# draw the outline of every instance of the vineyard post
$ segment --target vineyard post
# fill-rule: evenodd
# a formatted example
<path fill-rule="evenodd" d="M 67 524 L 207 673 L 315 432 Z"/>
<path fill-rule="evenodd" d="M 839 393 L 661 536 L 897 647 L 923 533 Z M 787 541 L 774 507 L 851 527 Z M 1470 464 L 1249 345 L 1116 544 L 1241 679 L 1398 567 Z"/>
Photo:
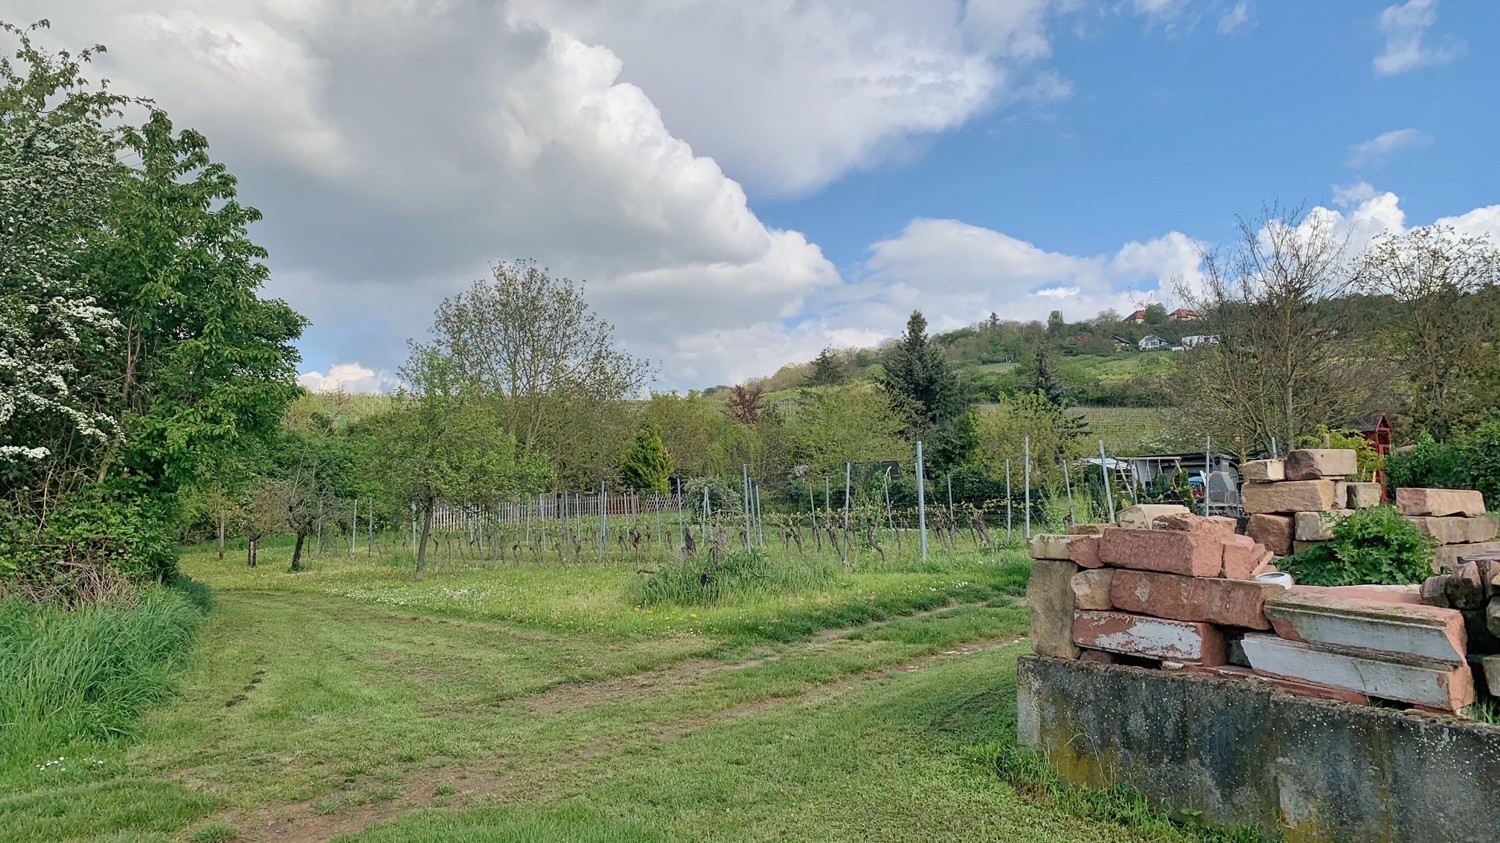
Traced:
<path fill-rule="evenodd" d="M 1115 504 L 1113 500 L 1107 465 L 1107 457 L 1104 443 L 1101 438 L 1099 442 L 1101 475 L 1103 479 L 1103 486 L 1108 505 L 1109 523 L 1114 524 L 1116 519 Z"/>
<path fill-rule="evenodd" d="M 850 524 L 851 494 L 852 488 L 852 463 L 846 461 L 846 479 L 844 509 L 844 529 L 847 535 Z"/>
<path fill-rule="evenodd" d="M 373 555 L 373 504 L 367 508 L 368 529 L 367 540 L 367 556 Z"/>
<path fill-rule="evenodd" d="M 1068 515 L 1065 523 L 1069 525 L 1076 523 L 1076 519 L 1066 456 L 1061 462 L 1065 483 L 1065 487 L 1068 503 Z"/>
<path fill-rule="evenodd" d="M 607 489 L 605 481 L 601 480 L 600 513 L 599 555 L 599 559 L 602 563 L 607 546 Z"/>
<path fill-rule="evenodd" d="M 923 459 L 923 444 L 919 439 L 916 444 L 916 469 L 918 500 L 921 558 L 926 561 L 928 548 L 925 515 L 925 493 Z"/>
<path fill-rule="evenodd" d="M 750 497 L 748 464 L 742 465 L 743 477 L 742 485 L 743 497 L 742 505 L 745 523 L 745 537 L 747 550 L 751 547 L 752 543 L 751 525 L 750 518 Z"/>
<path fill-rule="evenodd" d="M 1008 458 L 1005 462 L 1006 504 L 1006 517 L 1007 541 L 1011 540 L 1013 536 L 1013 520 L 1012 515 L 1013 511 L 1012 500 L 1011 471 L 1011 462 Z"/>
<path fill-rule="evenodd" d="M 1031 465 L 1029 443 L 1029 434 L 1023 438 L 1023 450 L 1025 495 L 1024 499 L 1025 503 L 1024 519 L 1025 523 L 1025 537 L 1029 541 L 1031 537 Z"/>
<path fill-rule="evenodd" d="M 351 540 L 350 553 L 353 554 L 356 550 L 359 505 L 359 498 L 356 497 L 354 503 L 353 514 L 351 522 Z"/>
<path fill-rule="evenodd" d="M 889 465 L 882 476 L 883 482 L 883 494 L 886 513 L 893 540 L 896 543 L 898 555 L 901 551 L 901 546 L 900 535 L 895 529 L 889 490 L 891 471 Z"/>

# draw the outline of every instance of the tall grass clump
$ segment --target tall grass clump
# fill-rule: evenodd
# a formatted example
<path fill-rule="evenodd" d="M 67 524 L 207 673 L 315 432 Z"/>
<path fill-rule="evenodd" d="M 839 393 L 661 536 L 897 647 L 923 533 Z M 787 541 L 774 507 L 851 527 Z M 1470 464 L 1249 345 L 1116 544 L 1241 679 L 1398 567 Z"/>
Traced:
<path fill-rule="evenodd" d="M 204 620 L 204 595 L 151 587 L 132 602 L 100 605 L 74 610 L 12 598 L 0 602 L 0 772 L 14 769 L 75 743 L 105 743 L 121 737 L 133 737 L 142 711 L 170 695 L 177 670 L 181 667 Z"/>
<path fill-rule="evenodd" d="M 773 561 L 759 550 L 745 550 L 721 555 L 707 554 L 667 564 L 658 571 L 637 577 L 627 585 L 627 598 L 635 605 L 650 606 L 666 603 L 681 605 L 710 605 L 751 596 L 776 595 L 824 588 L 834 580 L 837 572 L 830 561 L 819 559 L 782 559 Z"/>

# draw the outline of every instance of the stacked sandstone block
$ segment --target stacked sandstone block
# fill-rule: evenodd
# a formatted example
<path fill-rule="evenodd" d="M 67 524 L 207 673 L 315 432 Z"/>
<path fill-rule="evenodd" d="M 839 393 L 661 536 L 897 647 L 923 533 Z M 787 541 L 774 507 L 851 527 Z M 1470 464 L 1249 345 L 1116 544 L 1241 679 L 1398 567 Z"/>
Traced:
<path fill-rule="evenodd" d="M 1454 571 L 1429 578 L 1422 586 L 1420 592 L 1423 604 L 1456 611 L 1462 615 L 1467 636 L 1470 663 L 1481 685 L 1486 686 L 1489 696 L 1500 698 L 1500 552 L 1485 552 L 1459 558 Z"/>
<path fill-rule="evenodd" d="M 1084 527 L 1072 534 L 1037 536 L 1029 546 L 1035 562 L 1027 594 L 1032 607 L 1032 648 L 1041 655 L 1201 673 L 1223 678 L 1263 682 L 1293 694 L 1362 704 L 1375 698 L 1438 711 L 1460 711 L 1475 702 L 1475 685 L 1467 661 L 1464 615 L 1454 609 L 1424 605 L 1414 588 L 1360 587 L 1344 589 L 1291 588 L 1253 578 L 1274 571 L 1272 551 L 1249 536 L 1235 534 L 1233 519 L 1203 518 L 1180 509 L 1153 517 L 1149 527 Z M 1132 507 L 1121 519 L 1138 524 L 1142 514 Z"/>
<path fill-rule="evenodd" d="M 1353 511 L 1378 506 L 1381 501 L 1381 489 L 1378 483 L 1352 482 L 1350 478 L 1357 475 L 1357 452 L 1349 449 L 1302 449 L 1291 452 L 1286 458 L 1246 462 L 1240 469 L 1244 484 L 1241 489 L 1242 511 L 1249 516 L 1245 532 L 1279 556 L 1286 556 L 1332 537 L 1332 526 Z"/>
<path fill-rule="evenodd" d="M 1396 505 L 1400 513 L 1425 533 L 1435 537 L 1439 543 L 1435 556 L 1433 571 L 1439 574 L 1455 569 L 1458 558 L 1500 551 L 1500 542 L 1494 541 L 1500 529 L 1500 522 L 1486 513 L 1483 496 L 1479 491 L 1439 489 L 1404 488 L 1396 490 Z"/>

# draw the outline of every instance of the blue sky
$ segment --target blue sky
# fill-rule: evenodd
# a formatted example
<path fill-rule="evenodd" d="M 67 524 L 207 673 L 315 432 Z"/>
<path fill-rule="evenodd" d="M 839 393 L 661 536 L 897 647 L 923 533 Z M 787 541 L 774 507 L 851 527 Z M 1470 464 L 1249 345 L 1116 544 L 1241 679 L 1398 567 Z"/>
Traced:
<path fill-rule="evenodd" d="M 1410 220 L 1424 222 L 1500 202 L 1500 2 L 1444 2 L 1425 39 L 1434 47 L 1462 43 L 1457 59 L 1389 76 L 1378 75 L 1371 64 L 1386 44 L 1377 22 L 1384 2 L 1258 2 L 1250 20 L 1226 35 L 1213 15 L 1169 30 L 1121 15 L 1056 39 L 1054 64 L 1073 82 L 1073 96 L 1059 102 L 988 114 L 927 144 L 920 156 L 846 176 L 815 195 L 788 201 L 751 195 L 752 206 L 768 224 L 805 231 L 842 268 L 857 268 L 873 242 L 896 235 L 912 217 L 955 218 L 1068 253 L 1098 254 L 1175 229 L 1209 241 L 1232 239 L 1236 214 L 1254 215 L 1264 202 L 1332 206 L 1335 186 L 1363 181 L 1398 194 Z M 1395 152 L 1383 159 L 1350 164 L 1350 147 L 1407 127 L 1431 136 L 1426 145 Z"/>
<path fill-rule="evenodd" d="M 302 382 L 312 389 L 389 390 L 411 339 L 425 336 L 438 303 L 486 275 L 491 262 L 532 257 L 558 274 L 586 281 L 590 306 L 615 324 L 618 344 L 659 364 L 658 389 L 705 387 L 766 375 L 828 347 L 874 345 L 899 333 L 915 307 L 940 331 L 985 318 L 1043 319 L 1055 308 L 1074 320 L 1170 298 L 1176 283 L 1197 280 L 1201 251 L 1233 239 L 1236 218 L 1275 200 L 1329 217 L 1358 249 L 1374 235 L 1440 221 L 1468 233 L 1500 238 L 1500 155 L 1496 154 L 1500 3 L 1483 0 L 762 0 L 459 0 L 388 3 L 300 0 L 0 0 L 0 19 L 54 21 L 49 40 L 62 46 L 109 45 L 100 67 L 120 91 L 153 97 L 179 124 L 202 130 L 265 219 L 253 233 L 271 251 L 269 292 L 308 315 Z"/>

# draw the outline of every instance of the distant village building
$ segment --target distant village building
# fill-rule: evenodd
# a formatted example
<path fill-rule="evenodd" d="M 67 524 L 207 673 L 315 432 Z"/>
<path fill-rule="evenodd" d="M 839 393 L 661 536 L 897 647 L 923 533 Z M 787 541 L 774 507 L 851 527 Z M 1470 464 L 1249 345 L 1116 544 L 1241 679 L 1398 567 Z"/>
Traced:
<path fill-rule="evenodd" d="M 1137 342 L 1138 349 L 1142 351 L 1159 350 L 1169 348 L 1171 344 L 1162 338 L 1155 335 L 1149 334 Z"/>
<path fill-rule="evenodd" d="M 1217 335 L 1191 335 L 1182 337 L 1180 345 L 1184 348 L 1190 349 L 1205 345 L 1216 344 L 1220 343 L 1222 339 Z"/>
<path fill-rule="evenodd" d="M 1144 324 L 1146 317 L 1146 311 L 1143 309 L 1138 309 L 1131 314 L 1127 319 L 1137 324 Z"/>
<path fill-rule="evenodd" d="M 1178 321 L 1188 321 L 1197 320 L 1203 318 L 1200 312 L 1195 310 L 1184 308 L 1179 308 L 1168 314 L 1171 319 Z"/>

